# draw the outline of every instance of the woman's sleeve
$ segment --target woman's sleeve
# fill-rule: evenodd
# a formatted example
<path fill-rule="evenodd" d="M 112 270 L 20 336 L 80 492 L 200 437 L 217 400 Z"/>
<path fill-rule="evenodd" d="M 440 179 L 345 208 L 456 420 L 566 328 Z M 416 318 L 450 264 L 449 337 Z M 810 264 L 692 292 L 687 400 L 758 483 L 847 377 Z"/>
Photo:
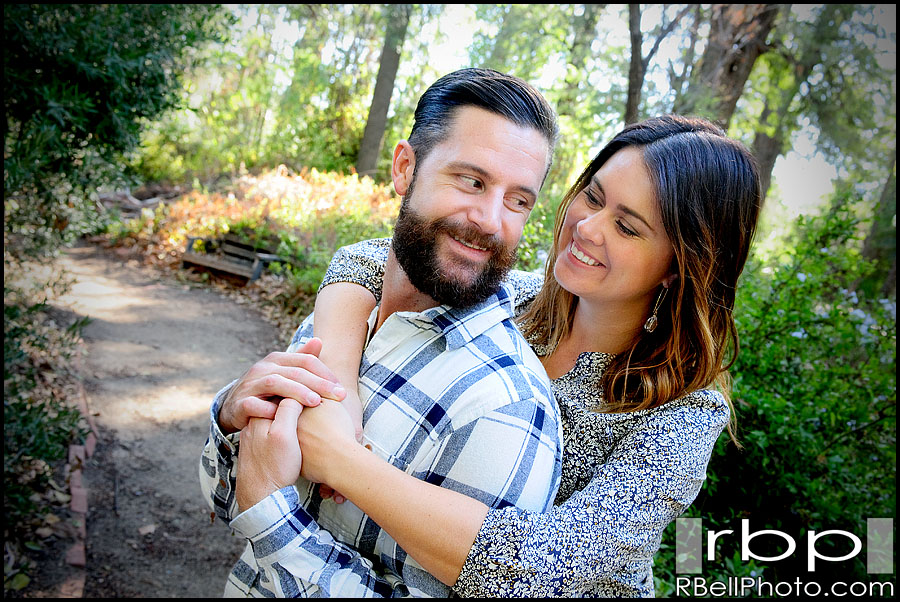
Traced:
<path fill-rule="evenodd" d="M 664 411 L 651 412 L 623 437 L 586 487 L 546 514 L 527 512 L 511 507 L 489 511 L 453 589 L 463 597 L 535 597 L 578 596 L 599 591 L 606 595 L 653 595 L 652 558 L 659 546 L 664 528 L 692 504 L 705 478 L 705 472 L 714 444 L 728 420 L 728 408 L 720 394 L 704 390 L 668 404 Z"/>
<path fill-rule="evenodd" d="M 330 284 L 338 282 L 348 282 L 357 284 L 366 288 L 380 301 L 383 279 L 384 269 L 391 243 L 391 238 L 382 238 L 364 241 L 343 247 L 338 250 L 332 259 L 319 290 Z"/>
<path fill-rule="evenodd" d="M 535 298 L 543 285 L 543 277 L 535 273 L 516 270 L 511 270 L 505 281 L 511 285 L 515 292 L 515 315 L 520 315 Z"/>

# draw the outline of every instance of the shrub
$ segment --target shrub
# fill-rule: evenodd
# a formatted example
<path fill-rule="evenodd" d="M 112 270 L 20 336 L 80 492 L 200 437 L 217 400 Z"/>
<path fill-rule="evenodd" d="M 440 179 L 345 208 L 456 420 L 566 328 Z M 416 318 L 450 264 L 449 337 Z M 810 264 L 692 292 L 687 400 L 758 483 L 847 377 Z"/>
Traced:
<path fill-rule="evenodd" d="M 873 268 L 861 258 L 858 221 L 853 215 L 854 197 L 835 198 L 834 208 L 824 216 L 798 219 L 793 235 L 779 254 L 769 258 L 753 257 L 743 274 L 735 313 L 742 347 L 732 373 L 742 451 L 721 437 L 709 465 L 707 483 L 687 515 L 702 518 L 704 529 L 732 529 L 739 534 L 740 519 L 749 519 L 751 532 L 773 528 L 791 535 L 802 549 L 779 562 L 742 564 L 736 536 L 721 544 L 714 563 L 704 563 L 703 576 L 720 580 L 753 573 L 775 583 L 798 579 L 821 582 L 866 580 L 865 553 L 845 562 L 833 562 L 813 575 L 806 571 L 805 543 L 807 531 L 846 530 L 865 540 L 867 518 L 894 517 L 896 501 L 896 300 L 867 298 L 851 286 Z M 753 553 L 772 558 L 783 553 L 785 544 L 778 536 L 753 539 Z M 843 537 L 822 538 L 816 545 L 821 554 L 833 557 L 848 554 L 852 548 Z M 672 549 L 660 551 L 658 582 L 664 589 L 674 584 Z M 674 526 L 666 534 L 667 545 L 674 545 Z"/>
<path fill-rule="evenodd" d="M 60 328 L 49 315 L 48 295 L 62 294 L 69 284 L 65 279 L 58 279 L 35 286 L 24 281 L 22 265 L 6 257 L 4 279 L 4 533 L 8 553 L 4 567 L 4 589 L 19 589 L 28 584 L 27 565 L 22 556 L 23 548 L 37 549 L 33 534 L 58 497 L 51 478 L 65 457 L 70 441 L 83 439 L 87 432 L 85 420 L 77 409 L 73 396 L 78 394 L 76 376 L 69 366 L 69 361 L 78 348 L 80 331 L 87 323 L 86 319 L 77 320 L 66 328 Z"/>

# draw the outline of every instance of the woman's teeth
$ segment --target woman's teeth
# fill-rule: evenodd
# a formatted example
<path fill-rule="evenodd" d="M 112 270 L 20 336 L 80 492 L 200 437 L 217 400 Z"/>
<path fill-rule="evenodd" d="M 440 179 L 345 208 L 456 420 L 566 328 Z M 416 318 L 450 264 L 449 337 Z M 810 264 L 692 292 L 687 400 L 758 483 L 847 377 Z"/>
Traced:
<path fill-rule="evenodd" d="M 581 262 L 589 266 L 594 266 L 599 265 L 599 263 L 583 253 L 577 248 L 573 242 L 570 247 L 571 253 Z"/>

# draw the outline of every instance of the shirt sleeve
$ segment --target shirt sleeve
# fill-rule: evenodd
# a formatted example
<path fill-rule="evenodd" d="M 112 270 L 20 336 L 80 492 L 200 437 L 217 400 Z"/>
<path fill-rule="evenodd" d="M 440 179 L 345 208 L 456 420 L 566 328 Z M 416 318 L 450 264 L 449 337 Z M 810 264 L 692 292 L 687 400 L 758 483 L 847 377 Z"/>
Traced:
<path fill-rule="evenodd" d="M 489 511 L 453 590 L 463 597 L 536 597 L 579 596 L 596 590 L 598 581 L 634 583 L 653 595 L 652 556 L 658 549 L 664 528 L 693 502 L 702 484 L 713 446 L 728 420 L 728 407 L 718 393 L 692 394 L 693 401 L 678 400 L 663 411 L 653 412 L 622 439 L 585 488 L 545 514 L 511 507 Z M 628 595 L 629 589 L 604 595 Z"/>
<path fill-rule="evenodd" d="M 330 284 L 341 282 L 355 283 L 366 288 L 380 301 L 384 270 L 391 243 L 390 237 L 364 241 L 339 248 L 331 261 L 319 290 Z M 515 290 L 515 314 L 519 314 L 534 300 L 543 283 L 543 277 L 534 273 L 517 270 L 511 270 L 505 281 Z"/>
<path fill-rule="evenodd" d="M 248 581 L 259 578 L 257 588 L 270 592 L 276 597 L 370 597 L 384 598 L 409 596 L 409 591 L 400 579 L 391 573 L 377 571 L 371 562 L 352 548 L 334 539 L 328 531 L 321 529 L 301 505 L 295 487 L 288 486 L 272 494 L 235 518 L 231 523 L 237 534 L 249 540 L 256 570 L 248 571 Z M 231 575 L 240 581 L 240 570 Z M 250 557 L 243 560 L 250 567 Z"/>
<path fill-rule="evenodd" d="M 348 282 L 358 284 L 366 288 L 380 301 L 384 270 L 391 243 L 391 238 L 382 238 L 364 241 L 339 248 L 329 265 L 319 291 L 327 285 L 339 282 Z"/>
<path fill-rule="evenodd" d="M 223 401 L 237 381 L 235 380 L 217 393 L 210 408 L 210 431 L 200 459 L 199 474 L 202 493 L 213 513 L 227 523 L 238 513 L 235 497 L 236 457 L 238 451 L 240 432 L 228 435 L 224 434 L 219 427 L 217 420 L 219 410 Z"/>
<path fill-rule="evenodd" d="M 224 435 L 218 424 L 218 415 L 222 404 L 237 380 L 235 380 L 217 393 L 211 405 L 209 419 L 210 424 L 208 437 L 200 458 L 199 474 L 202 493 L 213 513 L 227 523 L 237 515 L 238 509 L 235 494 L 237 465 L 236 460 L 239 449 L 240 432 Z M 293 352 L 313 336 L 313 316 L 309 315 L 298 327 L 287 350 Z"/>

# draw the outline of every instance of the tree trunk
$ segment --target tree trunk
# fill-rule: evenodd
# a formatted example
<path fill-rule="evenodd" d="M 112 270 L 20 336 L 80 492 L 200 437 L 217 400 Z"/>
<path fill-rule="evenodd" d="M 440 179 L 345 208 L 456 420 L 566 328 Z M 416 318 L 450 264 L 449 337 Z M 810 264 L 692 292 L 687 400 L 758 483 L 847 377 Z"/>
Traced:
<path fill-rule="evenodd" d="M 628 88 L 624 120 L 625 126 L 638 121 L 639 107 L 645 73 L 642 51 L 643 35 L 641 31 L 641 10 L 639 4 L 629 4 L 629 26 L 631 45 L 631 55 L 628 79 Z"/>
<path fill-rule="evenodd" d="M 768 193 L 774 165 L 778 157 L 789 149 L 786 142 L 794 128 L 796 118 L 791 116 L 790 108 L 800 92 L 801 88 L 816 65 L 823 61 L 820 47 L 827 47 L 834 38 L 833 32 L 835 22 L 840 23 L 840 10 L 837 6 L 831 5 L 823 10 L 817 18 L 812 37 L 808 39 L 795 37 L 794 44 L 799 47 L 789 57 L 790 77 L 785 77 L 782 84 L 772 97 L 766 98 L 764 107 L 754 141 L 752 151 L 759 165 L 763 197 Z M 773 74 L 772 78 L 779 78 L 779 75 Z M 773 120 L 773 102 L 775 116 Z"/>
<path fill-rule="evenodd" d="M 655 55 L 664 39 L 691 8 L 690 4 L 685 7 L 669 22 L 661 25 L 653 45 L 646 56 L 642 55 L 643 35 L 641 28 L 641 10 L 639 4 L 629 4 L 629 27 L 631 43 L 631 57 L 629 71 L 629 80 L 624 121 L 626 125 L 638 122 L 644 80 L 650 62 Z"/>
<path fill-rule="evenodd" d="M 683 98 L 685 94 L 685 84 L 689 77 L 690 71 L 692 69 L 696 52 L 696 47 L 699 37 L 699 29 L 703 11 L 701 5 L 693 5 L 694 14 L 693 23 L 690 32 L 690 41 L 684 56 L 682 74 L 676 74 L 671 66 L 669 70 L 671 86 L 674 91 L 675 95 L 673 103 L 673 107 L 678 107 L 683 105 Z"/>
<path fill-rule="evenodd" d="M 385 39 L 371 104 L 361 144 L 356 168 L 360 176 L 374 174 L 384 135 L 387 121 L 387 115 L 398 69 L 402 47 L 405 38 L 412 9 L 412 5 L 407 4 L 387 5 L 386 11 L 387 23 Z"/>
<path fill-rule="evenodd" d="M 557 103 L 557 111 L 559 115 L 575 116 L 580 102 L 579 93 L 584 91 L 584 86 L 586 78 L 586 63 L 592 52 L 591 47 L 592 43 L 596 38 L 596 27 L 605 4 L 586 4 L 582 15 L 577 17 L 573 16 L 570 22 L 574 34 L 572 43 L 569 47 L 568 62 L 576 68 L 567 73 L 564 88 Z"/>
<path fill-rule="evenodd" d="M 883 296 L 896 296 L 896 290 L 896 164 L 896 149 L 892 157 L 888 177 L 874 211 L 874 219 L 872 225 L 863 245 L 862 254 L 865 259 L 876 262 L 877 272 L 857 286 L 866 289 L 871 294 L 877 291 Z"/>
<path fill-rule="evenodd" d="M 718 4 L 711 8 L 710 31 L 706 49 L 696 68 L 688 91 L 674 112 L 685 114 L 700 114 L 717 121 L 726 129 L 747 79 L 757 58 L 767 50 L 766 41 L 778 13 L 779 5 L 761 4 Z"/>
<path fill-rule="evenodd" d="M 776 136 L 771 136 L 764 130 L 758 130 L 755 135 L 752 148 L 752 153 L 756 159 L 759 168 L 761 197 L 765 199 L 771 184 L 771 178 L 775 163 L 782 152 L 782 141 L 780 137 L 781 129 L 776 127 Z M 759 118 L 760 123 L 764 125 L 771 114 L 770 106 L 767 101 Z"/>

